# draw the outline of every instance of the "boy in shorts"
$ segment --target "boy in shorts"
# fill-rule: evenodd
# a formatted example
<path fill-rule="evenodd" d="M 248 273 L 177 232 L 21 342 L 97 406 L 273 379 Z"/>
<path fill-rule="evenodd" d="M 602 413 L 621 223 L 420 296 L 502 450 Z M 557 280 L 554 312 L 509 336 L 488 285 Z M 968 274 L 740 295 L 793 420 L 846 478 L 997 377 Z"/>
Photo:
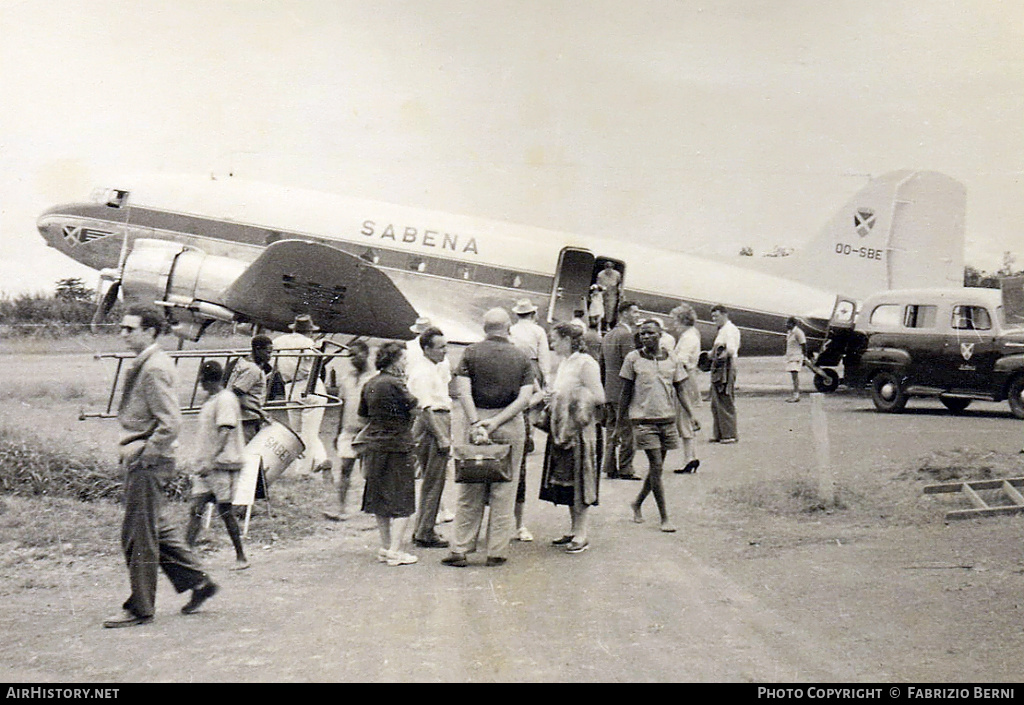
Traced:
<path fill-rule="evenodd" d="M 662 475 L 665 453 L 680 446 L 673 396 L 692 419 L 693 412 L 689 395 L 684 386 L 687 375 L 684 365 L 661 345 L 661 325 L 656 319 L 642 322 L 638 330 L 639 348 L 626 354 L 620 373 L 623 383 L 619 409 L 627 410 L 632 427 L 635 447 L 645 452 L 649 462 L 649 472 L 636 499 L 630 504 L 634 522 L 643 523 L 641 505 L 649 494 L 653 494 L 661 517 L 661 532 L 675 532 L 676 528 L 670 521 L 665 501 Z"/>
<path fill-rule="evenodd" d="M 193 498 L 186 537 L 189 546 L 195 546 L 206 504 L 214 503 L 218 513 L 224 523 L 236 553 L 235 570 L 243 570 L 249 567 L 242 543 L 239 527 L 231 509 L 233 496 L 242 466 L 243 437 L 240 406 L 237 396 L 223 387 L 223 369 L 217 361 L 203 361 L 199 371 L 200 383 L 209 396 L 200 409 L 197 432 L 200 446 L 197 461 L 197 470 L 193 478 Z"/>

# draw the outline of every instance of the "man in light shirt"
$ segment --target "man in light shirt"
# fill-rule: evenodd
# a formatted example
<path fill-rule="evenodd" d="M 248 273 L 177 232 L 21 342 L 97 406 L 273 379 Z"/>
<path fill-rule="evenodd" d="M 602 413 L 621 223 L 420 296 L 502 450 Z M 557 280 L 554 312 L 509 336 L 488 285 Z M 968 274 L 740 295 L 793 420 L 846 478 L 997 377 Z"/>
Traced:
<path fill-rule="evenodd" d="M 552 374 L 552 363 L 548 337 L 546 331 L 536 323 L 537 306 L 528 299 L 519 299 L 512 308 L 513 313 L 518 317 L 518 321 L 510 327 L 509 340 L 529 357 L 535 376 L 535 392 L 541 392 L 549 380 L 549 374 Z M 533 535 L 524 524 L 524 514 L 526 498 L 526 456 L 534 451 L 533 429 L 531 424 L 526 423 L 526 439 L 514 512 L 516 523 L 515 539 L 526 542 L 533 541 Z"/>
<path fill-rule="evenodd" d="M 452 375 L 446 356 L 447 341 L 440 329 L 430 326 L 418 337 L 423 356 L 410 362 L 408 373 L 408 387 L 411 394 L 416 397 L 421 411 L 414 424 L 413 433 L 416 443 L 415 451 L 422 476 L 417 516 L 413 539 L 415 545 L 426 548 L 444 548 L 451 545 L 436 533 L 435 526 L 445 482 L 451 444 L 451 413 L 452 405 L 449 390 Z"/>
<path fill-rule="evenodd" d="M 286 382 L 286 399 L 290 402 L 299 401 L 305 408 L 288 410 L 288 424 L 298 434 L 305 445 L 305 453 L 290 464 L 293 473 L 302 474 L 329 469 L 330 465 L 325 447 L 318 436 L 325 411 L 323 403 L 325 388 L 321 380 L 315 380 L 311 391 L 319 396 L 307 395 L 310 374 L 313 367 L 314 358 L 318 352 L 312 334 L 320 330 L 309 315 L 299 314 L 289 326 L 291 333 L 278 336 L 272 343 L 278 352 L 292 353 L 278 356 L 277 369 Z M 280 472 L 266 478 L 268 483 L 273 482 Z"/>
<path fill-rule="evenodd" d="M 603 299 L 604 320 L 603 328 L 610 328 L 616 321 L 616 315 L 619 311 L 619 298 L 622 275 L 615 267 L 613 261 L 605 261 L 602 269 L 596 274 L 596 284 L 601 288 Z"/>
<path fill-rule="evenodd" d="M 191 510 L 186 532 L 186 541 L 190 547 L 195 546 L 202 527 L 203 514 L 207 504 L 213 503 L 224 524 L 236 553 L 235 571 L 249 568 L 237 522 L 232 512 L 232 501 L 242 468 L 244 444 L 240 403 L 235 393 L 223 387 L 223 369 L 217 361 L 207 360 L 201 364 L 199 374 L 200 384 L 208 396 L 200 410 L 196 433 L 199 443 L 196 461 L 196 472 L 193 478 Z"/>
<path fill-rule="evenodd" d="M 717 304 L 711 309 L 712 319 L 719 329 L 712 347 L 711 393 L 711 411 L 713 419 L 713 428 L 711 442 L 734 443 L 738 440 L 734 395 L 736 375 L 736 361 L 740 347 L 740 330 L 730 321 L 727 309 L 722 304 Z"/>
<path fill-rule="evenodd" d="M 528 299 L 520 299 L 511 309 L 518 319 L 511 327 L 509 331 L 509 340 L 524 352 L 529 357 L 534 368 L 534 372 L 541 385 L 545 385 L 550 369 L 550 349 L 547 333 L 536 321 L 537 306 Z"/>

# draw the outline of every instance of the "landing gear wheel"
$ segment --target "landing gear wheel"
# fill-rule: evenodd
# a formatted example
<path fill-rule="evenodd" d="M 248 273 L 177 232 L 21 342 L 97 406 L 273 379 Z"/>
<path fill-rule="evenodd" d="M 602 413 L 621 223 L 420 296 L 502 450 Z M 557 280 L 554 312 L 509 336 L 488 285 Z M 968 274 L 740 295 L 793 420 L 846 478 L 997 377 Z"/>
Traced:
<path fill-rule="evenodd" d="M 878 411 L 890 413 L 897 413 L 905 409 L 908 397 L 903 387 L 902 380 L 896 375 L 890 372 L 880 372 L 872 379 L 871 395 L 873 403 Z"/>
<path fill-rule="evenodd" d="M 1010 408 L 1015 417 L 1019 419 L 1024 419 L 1024 374 L 1018 374 L 1010 383 L 1008 390 L 1008 400 Z"/>
<path fill-rule="evenodd" d="M 825 368 L 822 375 L 815 374 L 813 381 L 816 390 L 823 393 L 832 393 L 838 388 L 840 381 L 838 373 L 832 369 Z"/>
<path fill-rule="evenodd" d="M 955 413 L 961 413 L 971 404 L 971 399 L 952 397 L 947 397 L 943 396 L 939 398 L 941 402 L 946 408 Z"/>

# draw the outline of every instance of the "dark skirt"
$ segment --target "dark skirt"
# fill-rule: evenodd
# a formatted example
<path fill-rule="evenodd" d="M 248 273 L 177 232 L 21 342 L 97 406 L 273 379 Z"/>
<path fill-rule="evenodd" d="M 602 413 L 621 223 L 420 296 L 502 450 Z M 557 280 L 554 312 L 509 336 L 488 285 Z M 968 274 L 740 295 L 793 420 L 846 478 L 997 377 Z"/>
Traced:
<path fill-rule="evenodd" d="M 595 443 L 592 433 L 579 433 L 575 443 L 568 447 L 561 447 L 554 443 L 550 434 L 546 443 L 539 498 L 557 505 L 573 506 L 578 492 L 583 499 L 583 505 L 596 506 L 599 502 L 599 475 L 596 471 L 594 452 Z"/>
<path fill-rule="evenodd" d="M 399 518 L 412 516 L 415 512 L 415 465 L 412 452 L 389 452 L 367 449 L 360 455 L 363 473 L 366 479 L 362 503 L 362 511 L 384 517 Z"/>

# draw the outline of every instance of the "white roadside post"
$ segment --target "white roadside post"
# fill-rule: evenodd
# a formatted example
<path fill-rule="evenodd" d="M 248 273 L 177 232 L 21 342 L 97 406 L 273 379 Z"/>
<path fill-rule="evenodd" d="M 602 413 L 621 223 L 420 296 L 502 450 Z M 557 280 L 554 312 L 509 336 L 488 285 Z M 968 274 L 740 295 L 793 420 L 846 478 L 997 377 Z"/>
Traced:
<path fill-rule="evenodd" d="M 830 508 L 835 506 L 835 475 L 830 459 L 830 447 L 827 420 L 824 407 L 824 394 L 814 391 L 811 395 L 811 424 L 816 456 L 819 494 L 823 502 Z"/>

